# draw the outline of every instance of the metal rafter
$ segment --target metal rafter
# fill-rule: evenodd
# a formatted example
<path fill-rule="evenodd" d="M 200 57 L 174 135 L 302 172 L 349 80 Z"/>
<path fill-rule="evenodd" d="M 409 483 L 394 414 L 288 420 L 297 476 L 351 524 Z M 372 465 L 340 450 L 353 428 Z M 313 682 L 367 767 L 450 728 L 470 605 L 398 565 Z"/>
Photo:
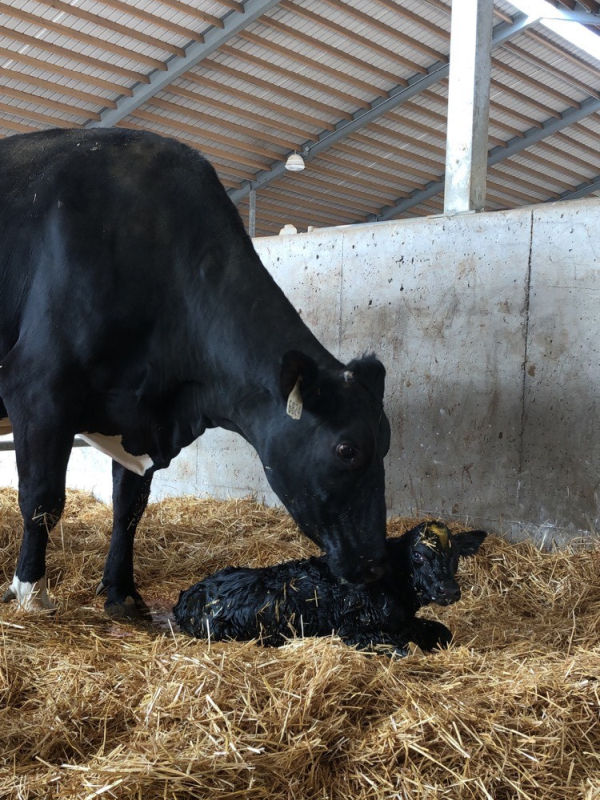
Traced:
<path fill-rule="evenodd" d="M 580 108 L 572 108 L 561 114 L 559 118 L 553 117 L 542 123 L 540 127 L 532 127 L 521 136 L 517 136 L 507 142 L 505 146 L 497 146 L 489 152 L 487 163 L 488 168 L 517 154 L 550 136 L 596 112 L 600 111 L 600 99 L 594 96 L 588 98 L 580 104 Z M 441 192 L 445 186 L 443 177 L 439 180 L 430 182 L 422 189 L 412 193 L 409 198 L 403 199 L 393 206 L 384 207 L 379 214 L 368 217 L 369 221 L 387 220 L 416 206 Z M 581 186 L 575 191 L 582 190 Z"/>
<path fill-rule="evenodd" d="M 247 0 L 242 11 L 231 11 L 223 19 L 223 28 L 212 26 L 203 36 L 204 42 L 194 42 L 185 48 L 185 55 L 172 57 L 165 62 L 166 70 L 156 70 L 148 75 L 149 83 L 139 83 L 133 87 L 133 96 L 123 96 L 117 100 L 115 109 L 107 108 L 101 113 L 99 121 L 90 121 L 84 126 L 88 128 L 101 127 L 109 127 L 115 125 L 187 71 L 209 56 L 232 37 L 274 7 L 280 0 Z"/>
<path fill-rule="evenodd" d="M 594 192 L 600 190 L 600 176 L 596 176 L 596 177 L 579 185 L 573 189 L 562 192 L 558 199 L 559 201 L 579 199 L 580 198 L 585 197 Z"/>
<path fill-rule="evenodd" d="M 449 63 L 436 62 L 428 69 L 426 74 L 417 73 L 407 80 L 408 85 L 399 85 L 390 90 L 387 97 L 374 99 L 367 109 L 360 109 L 352 115 L 352 120 L 338 122 L 334 131 L 326 130 L 321 132 L 313 143 L 307 141 L 299 150 L 305 161 L 309 161 L 336 144 L 412 98 L 447 77 L 449 73 Z M 244 183 L 240 189 L 229 192 L 229 196 L 236 204 L 248 195 L 250 191 L 259 189 L 285 173 L 284 159 L 274 163 L 270 169 L 259 172 L 253 180 Z M 538 19 L 522 14 L 517 14 L 511 23 L 502 23 L 493 30 L 492 46 L 497 47 L 526 28 L 536 23 Z"/>
<path fill-rule="evenodd" d="M 550 13 L 542 15 L 541 20 L 551 19 L 561 21 L 577 22 L 577 23 L 600 26 L 600 15 L 589 12 L 564 9 L 561 8 L 555 16 Z"/>

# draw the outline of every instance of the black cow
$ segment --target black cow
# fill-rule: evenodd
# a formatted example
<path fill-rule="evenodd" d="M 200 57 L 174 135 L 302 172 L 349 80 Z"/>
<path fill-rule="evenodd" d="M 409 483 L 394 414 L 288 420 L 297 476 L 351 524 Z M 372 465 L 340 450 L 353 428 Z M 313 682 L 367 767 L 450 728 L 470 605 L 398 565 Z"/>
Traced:
<path fill-rule="evenodd" d="M 455 578 L 460 556 L 474 556 L 487 534 L 481 530 L 452 534 L 443 522 L 423 522 L 399 538 L 389 538 L 386 543 L 388 569 L 384 578 L 366 585 L 349 585 L 331 571 L 326 557 L 303 559 L 257 569 L 228 567 L 206 578 L 182 593 L 174 609 L 175 619 L 183 631 L 198 638 L 249 640 L 258 639 L 262 645 L 279 646 L 292 636 L 328 636 L 335 632 L 348 644 L 371 650 L 383 645 L 400 655 L 407 655 L 410 640 L 426 651 L 448 645 L 452 637 L 447 627 L 438 622 L 416 617 L 418 609 L 430 603 L 448 605 L 461 599 L 460 588 Z"/>
<path fill-rule="evenodd" d="M 5 596 L 27 607 L 49 607 L 45 575 L 47 535 L 62 513 L 65 497 L 65 475 L 74 435 L 80 432 L 113 437 L 114 452 L 138 457 L 140 476 L 113 462 L 114 528 L 101 586 L 107 593 L 106 610 L 114 615 L 148 613 L 133 581 L 133 538 L 148 499 L 152 476 L 209 427 L 222 427 L 240 434 L 257 450 L 270 484 L 304 533 L 327 550 L 334 571 L 349 581 L 373 580 L 382 574 L 385 542 L 384 456 L 389 448 L 389 425 L 383 410 L 384 368 L 374 357 L 364 357 L 343 365 L 318 342 L 265 269 L 213 168 L 198 152 L 178 142 L 148 133 L 109 129 L 45 132 L 14 136 L 0 142 L 0 420 L 9 417 L 14 433 L 24 537 L 13 583 Z"/>

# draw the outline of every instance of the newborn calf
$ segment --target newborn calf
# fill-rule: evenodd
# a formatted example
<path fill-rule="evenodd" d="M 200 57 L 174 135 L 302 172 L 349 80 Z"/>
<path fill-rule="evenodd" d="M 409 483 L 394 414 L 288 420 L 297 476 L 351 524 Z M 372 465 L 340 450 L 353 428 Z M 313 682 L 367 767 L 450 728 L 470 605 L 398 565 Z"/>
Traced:
<path fill-rule="evenodd" d="M 424 522 L 397 538 L 390 538 L 386 541 L 388 570 L 385 577 L 376 582 L 363 585 L 349 584 L 333 575 L 324 556 L 291 561 L 263 568 L 227 567 L 182 592 L 174 609 L 175 618 L 182 630 L 198 638 L 250 640 L 256 638 L 265 646 L 279 646 L 293 636 L 328 636 L 335 632 L 346 644 L 372 651 L 382 645 L 401 655 L 407 655 L 409 640 L 425 651 L 448 645 L 453 635 L 442 623 L 415 617 L 419 608 L 432 602 L 447 606 L 461 599 L 460 588 L 455 578 L 460 556 L 470 556 L 476 553 L 487 534 L 481 530 L 453 534 L 442 522 Z"/>

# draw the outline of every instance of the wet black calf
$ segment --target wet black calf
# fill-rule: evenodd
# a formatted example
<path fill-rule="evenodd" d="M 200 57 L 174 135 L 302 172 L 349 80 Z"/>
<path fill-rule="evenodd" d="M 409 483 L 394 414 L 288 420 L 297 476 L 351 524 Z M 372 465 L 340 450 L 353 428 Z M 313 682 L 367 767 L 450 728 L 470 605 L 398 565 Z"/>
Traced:
<path fill-rule="evenodd" d="M 449 644 L 453 634 L 441 623 L 416 617 L 418 609 L 432 602 L 447 606 L 461 599 L 460 588 L 455 578 L 460 557 L 475 555 L 487 534 L 481 530 L 453 534 L 442 522 L 424 522 L 398 538 L 386 539 L 388 574 L 377 582 L 363 585 L 349 584 L 333 574 L 325 557 L 313 557 L 257 569 L 228 567 L 212 575 L 181 593 L 174 610 L 176 620 L 182 630 L 198 638 L 250 640 L 256 638 L 265 646 L 280 646 L 288 638 L 296 636 L 328 636 L 334 631 L 349 645 L 368 650 L 383 645 L 401 655 L 407 655 L 410 640 L 426 651 Z"/>

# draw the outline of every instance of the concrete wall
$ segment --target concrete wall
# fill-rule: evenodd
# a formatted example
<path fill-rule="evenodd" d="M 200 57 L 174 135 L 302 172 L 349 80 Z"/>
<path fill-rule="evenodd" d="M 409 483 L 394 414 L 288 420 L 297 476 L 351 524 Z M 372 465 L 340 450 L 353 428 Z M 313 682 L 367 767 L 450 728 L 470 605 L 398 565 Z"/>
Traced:
<path fill-rule="evenodd" d="M 559 541 L 600 527 L 597 401 L 600 396 L 599 332 L 600 244 L 596 244 L 600 200 L 586 200 L 498 213 L 424 219 L 324 230 L 308 234 L 258 239 L 255 244 L 265 264 L 324 344 L 343 361 L 374 349 L 388 369 L 386 408 L 392 424 L 392 447 L 387 460 L 388 504 L 391 513 L 426 512 L 467 521 L 515 536 L 528 535 Z M 184 493 L 228 497 L 252 494 L 275 503 L 256 455 L 242 439 L 222 431 L 210 431 L 155 478 L 154 497 Z M 110 497 L 108 459 L 87 449 L 73 454 L 70 484 L 93 488 L 101 497 Z M 0 484 L 14 478 L 6 456 L 0 456 Z"/>

